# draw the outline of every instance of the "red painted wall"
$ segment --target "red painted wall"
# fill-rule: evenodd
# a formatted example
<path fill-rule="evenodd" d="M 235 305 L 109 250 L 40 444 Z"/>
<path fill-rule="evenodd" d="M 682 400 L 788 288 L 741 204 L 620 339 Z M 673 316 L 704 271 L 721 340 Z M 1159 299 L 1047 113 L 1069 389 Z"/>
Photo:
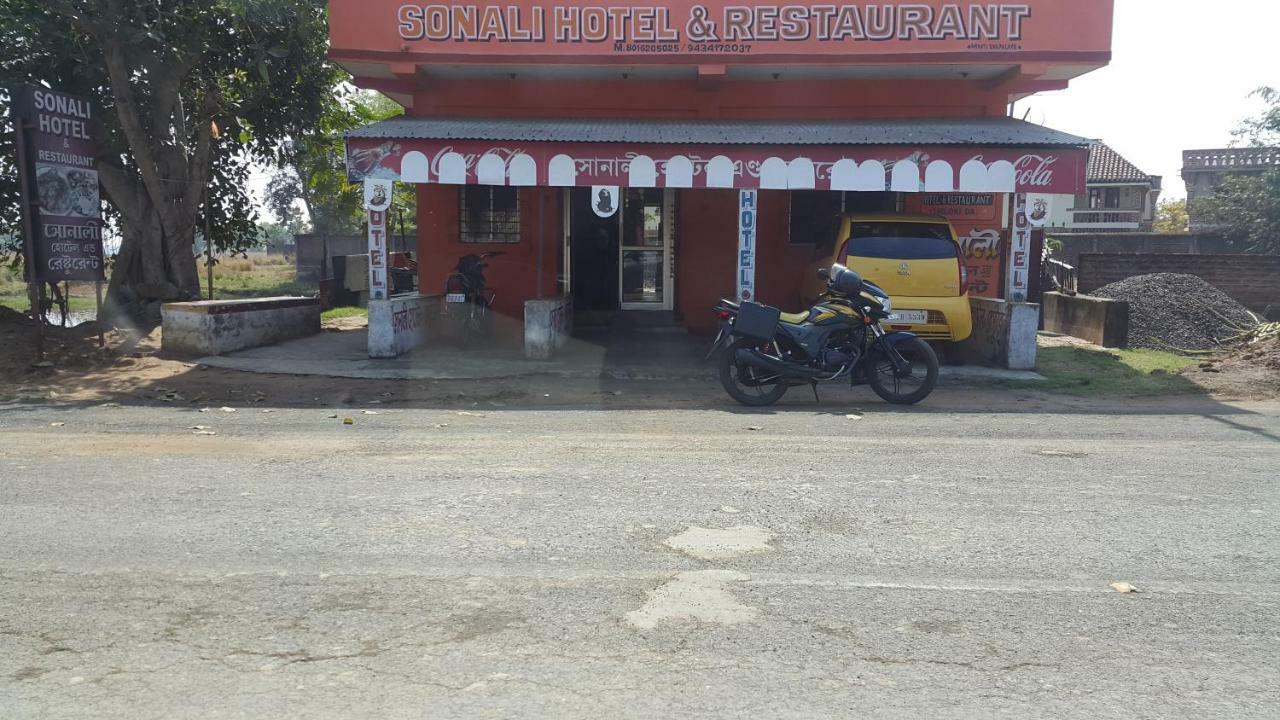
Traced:
<path fill-rule="evenodd" d="M 889 36 L 868 43 L 828 35 L 832 22 L 810 22 L 796 34 L 776 26 L 771 33 L 753 24 L 744 32 L 726 10 L 770 7 L 777 19 L 777 3 L 745 0 L 663 0 L 660 19 L 650 15 L 647 33 L 638 18 L 612 23 L 602 16 L 598 35 L 582 16 L 564 18 L 555 7 L 567 5 L 556 0 L 511 0 L 475 3 L 495 13 L 456 22 L 433 20 L 421 3 L 405 3 L 401 0 L 329 0 L 332 56 L 366 61 L 387 60 L 413 68 L 414 63 L 476 63 L 507 64 L 516 69 L 529 62 L 625 67 L 638 64 L 694 65 L 698 63 L 856 65 L 874 66 L 925 60 L 941 64 L 971 64 L 1008 62 L 1077 64 L 1106 61 L 1111 51 L 1113 0 L 1025 0 L 1026 15 L 1014 24 L 1000 23 L 995 33 L 977 33 L 972 20 L 956 17 L 960 26 L 947 33 L 909 27 L 904 22 L 890 28 Z M 751 53 L 710 52 L 680 49 L 681 45 L 720 41 L 748 43 Z M 616 52 L 614 41 L 625 44 L 661 42 L 676 45 L 678 52 Z M 912 5 L 928 11 L 926 25 L 931 25 L 948 0 L 919 0 Z M 714 27 L 715 36 L 697 32 L 701 20 Z M 434 32 L 432 26 L 445 25 L 446 33 Z M 485 33 L 492 20 L 499 31 Z M 602 3 L 609 8 L 628 3 Z M 606 9 L 592 8 L 603 16 Z"/>
<path fill-rule="evenodd" d="M 571 82 L 522 79 L 518 76 L 514 79 L 434 80 L 430 85 L 418 86 L 411 114 L 425 116 L 618 118 L 661 119 L 789 119 L 830 120 L 858 118 L 959 117 L 1003 117 L 1007 112 L 1009 88 L 984 89 L 970 80 L 832 80 L 724 81 L 705 86 L 693 80 L 587 80 Z"/>
<path fill-rule="evenodd" d="M 738 190 L 683 190 L 678 192 L 677 205 L 676 288 L 676 309 L 683 315 L 685 324 L 694 332 L 711 332 L 718 324 L 710 310 L 720 298 L 733 298 L 736 291 L 736 255 L 738 241 L 736 221 Z"/>
<path fill-rule="evenodd" d="M 515 244 L 464 244 L 460 242 L 459 223 L 460 200 L 458 187 L 433 184 L 417 185 L 419 214 L 418 224 L 419 280 L 423 293 L 429 295 L 443 293 L 446 280 L 459 258 L 467 254 L 500 251 L 506 254 L 491 260 L 486 276 L 489 286 L 497 291 L 496 312 L 523 321 L 523 302 L 537 297 L 537 273 L 539 233 L 538 223 L 540 198 L 545 200 L 542 239 L 545 243 L 542 274 L 544 296 L 555 296 L 558 292 L 557 277 L 562 249 L 560 190 L 550 188 L 524 188 L 520 189 L 521 241 Z"/>
<path fill-rule="evenodd" d="M 720 298 L 732 298 L 736 295 L 738 190 L 682 190 L 678 199 L 678 243 L 676 248 L 677 306 L 690 330 L 702 333 L 713 332 L 718 324 L 710 310 Z M 791 311 L 798 311 L 802 275 L 812 255 L 812 245 L 791 245 L 789 241 L 789 193 L 785 191 L 761 191 L 759 201 L 759 226 L 756 285 L 759 301 Z"/>

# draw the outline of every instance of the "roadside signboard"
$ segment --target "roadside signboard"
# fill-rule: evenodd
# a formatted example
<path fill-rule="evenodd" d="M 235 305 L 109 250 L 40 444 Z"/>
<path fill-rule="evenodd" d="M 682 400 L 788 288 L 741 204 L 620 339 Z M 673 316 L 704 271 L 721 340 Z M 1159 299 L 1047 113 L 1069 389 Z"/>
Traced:
<path fill-rule="evenodd" d="M 994 194 L 944 193 L 926 193 L 922 199 L 922 214 L 941 216 L 953 221 L 980 222 L 988 222 L 996 220 L 996 200 Z"/>
<path fill-rule="evenodd" d="M 27 278 L 34 282 L 103 281 L 104 273 L 101 204 L 96 163 L 98 149 L 94 139 L 96 112 L 88 100 L 32 85 L 22 85 L 12 93 L 15 131 L 17 135 L 18 167 L 22 177 L 24 222 L 27 238 Z"/>

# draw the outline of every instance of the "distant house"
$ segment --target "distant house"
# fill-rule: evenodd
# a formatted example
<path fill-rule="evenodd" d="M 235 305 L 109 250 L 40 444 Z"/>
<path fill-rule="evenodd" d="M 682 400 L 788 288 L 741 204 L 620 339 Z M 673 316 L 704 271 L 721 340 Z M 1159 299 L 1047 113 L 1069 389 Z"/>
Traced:
<path fill-rule="evenodd" d="M 1226 176 L 1256 174 L 1275 168 L 1280 168 L 1280 147 L 1263 148 L 1242 148 L 1187 150 L 1183 152 L 1183 166 L 1181 174 L 1186 185 L 1189 210 L 1190 229 L 1194 231 L 1207 229 L 1203 224 L 1197 222 L 1194 200 L 1210 196 Z"/>
<path fill-rule="evenodd" d="M 1093 142 L 1090 147 L 1090 154 L 1087 166 L 1087 188 L 1085 194 L 1073 196 L 1066 195 L 1054 196 L 1047 227 L 1056 233 L 1082 232 L 1095 233 L 1130 232 L 1151 232 L 1162 184 L 1162 177 L 1145 173 L 1103 142 Z"/>

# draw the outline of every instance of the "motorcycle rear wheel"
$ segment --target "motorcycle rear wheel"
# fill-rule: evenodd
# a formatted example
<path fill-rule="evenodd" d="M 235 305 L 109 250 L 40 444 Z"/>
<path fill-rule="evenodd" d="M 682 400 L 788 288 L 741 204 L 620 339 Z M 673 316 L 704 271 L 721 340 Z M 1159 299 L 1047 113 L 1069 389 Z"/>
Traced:
<path fill-rule="evenodd" d="M 936 386 L 939 374 L 939 365 L 937 357 L 932 348 L 924 341 L 918 338 L 913 338 L 894 345 L 898 351 L 911 365 L 911 373 L 906 376 L 898 376 L 888 355 L 878 349 L 873 350 L 867 361 L 866 374 L 868 383 L 876 394 L 891 404 L 908 405 L 916 404 L 926 398 Z"/>
<path fill-rule="evenodd" d="M 775 376 L 775 380 L 769 383 L 756 383 L 755 378 L 768 379 L 768 371 L 737 361 L 736 352 L 740 349 L 757 349 L 762 344 L 757 341 L 737 339 L 720 353 L 719 374 L 722 386 L 733 399 L 746 406 L 755 407 L 769 406 L 779 401 L 789 389 L 785 378 Z"/>

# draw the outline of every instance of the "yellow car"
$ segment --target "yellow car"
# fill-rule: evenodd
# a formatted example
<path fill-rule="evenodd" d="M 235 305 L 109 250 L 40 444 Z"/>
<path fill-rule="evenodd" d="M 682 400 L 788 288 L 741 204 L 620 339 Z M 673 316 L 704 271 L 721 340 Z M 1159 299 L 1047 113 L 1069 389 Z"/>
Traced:
<path fill-rule="evenodd" d="M 839 262 L 880 286 L 891 296 L 893 316 L 883 323 L 888 329 L 909 331 L 928 341 L 958 342 L 967 339 L 972 331 L 972 319 L 962 252 L 954 230 L 948 221 L 941 217 L 892 214 L 851 214 L 842 217 L 834 242 L 822 243 L 815 249 L 814 264 L 808 271 L 805 289 L 806 301 L 818 298 L 825 288 L 825 283 L 817 279 L 817 269 Z"/>

